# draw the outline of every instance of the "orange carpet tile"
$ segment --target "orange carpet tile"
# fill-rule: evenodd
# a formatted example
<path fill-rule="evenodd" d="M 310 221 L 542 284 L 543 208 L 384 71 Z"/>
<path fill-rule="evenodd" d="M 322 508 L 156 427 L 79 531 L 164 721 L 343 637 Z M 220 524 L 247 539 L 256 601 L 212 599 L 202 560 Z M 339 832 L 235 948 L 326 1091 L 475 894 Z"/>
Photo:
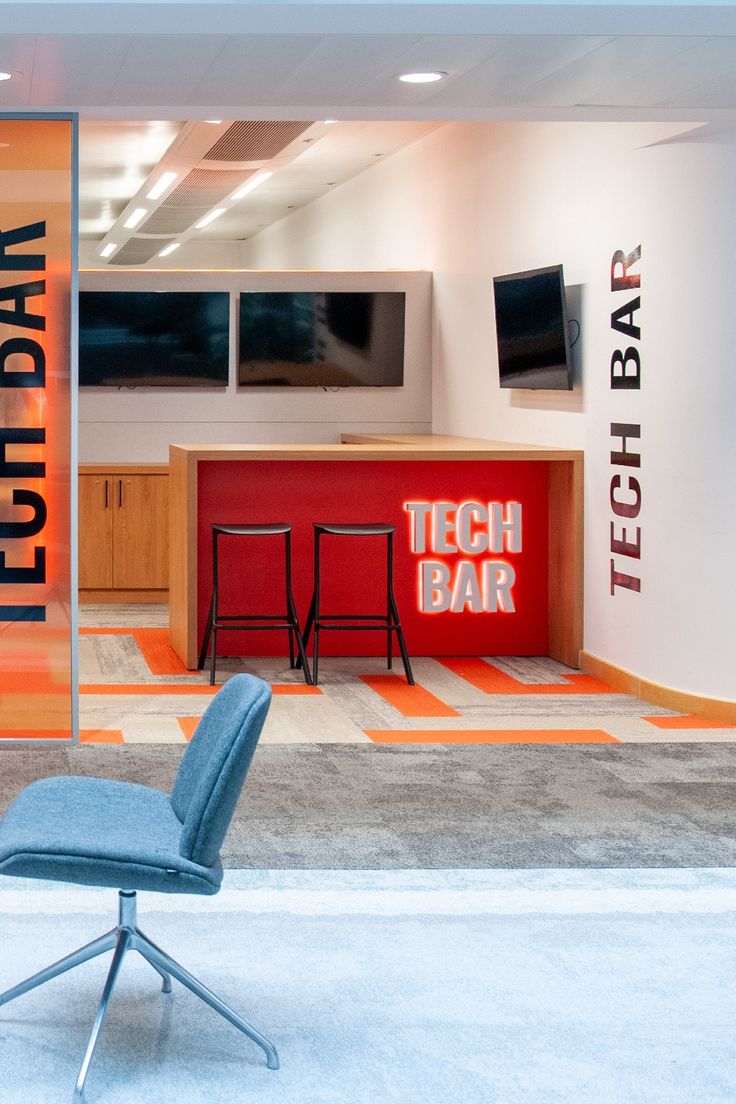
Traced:
<path fill-rule="evenodd" d="M 108 744 L 123 744 L 125 742 L 122 730 L 88 730 L 82 729 L 80 732 L 80 743 L 92 743 L 97 744 L 101 743 Z"/>
<path fill-rule="evenodd" d="M 474 657 L 435 657 L 437 661 L 458 676 L 488 694 L 504 695 L 547 694 L 608 694 L 617 692 L 612 687 L 595 677 L 583 674 L 572 674 L 563 676 L 569 681 L 565 683 L 539 684 L 523 683 L 481 659 Z"/>
<path fill-rule="evenodd" d="M 200 721 L 200 717 L 176 717 L 178 723 L 187 741 L 190 741 Z"/>
<path fill-rule="evenodd" d="M 122 684 L 105 683 L 101 684 L 80 684 L 80 694 L 87 695 L 204 695 L 213 696 L 222 687 L 199 683 L 175 684 L 171 683 L 163 684 Z"/>
<path fill-rule="evenodd" d="M 409 685 L 403 676 L 389 675 L 369 675 L 359 675 L 361 680 L 390 705 L 403 715 L 408 717 L 437 716 L 457 717 L 461 714 L 420 685 Z"/>
<path fill-rule="evenodd" d="M 70 730 L 51 730 L 29 729 L 9 729 L 0 731 L 0 739 L 14 740 L 39 739 L 51 739 L 64 740 L 71 743 L 71 734 Z"/>
<path fill-rule="evenodd" d="M 526 743 L 549 743 L 553 744 L 572 743 L 619 744 L 619 740 L 602 730 L 448 730 L 415 730 L 364 730 L 366 735 L 374 742 L 379 744 L 400 743 L 492 743 L 496 744 L 509 743 L 519 744 Z"/>
<path fill-rule="evenodd" d="M 645 716 L 641 718 L 659 729 L 669 730 L 688 729 L 731 729 L 736 728 L 735 724 L 708 719 L 695 715 L 683 715 L 681 716 Z"/>

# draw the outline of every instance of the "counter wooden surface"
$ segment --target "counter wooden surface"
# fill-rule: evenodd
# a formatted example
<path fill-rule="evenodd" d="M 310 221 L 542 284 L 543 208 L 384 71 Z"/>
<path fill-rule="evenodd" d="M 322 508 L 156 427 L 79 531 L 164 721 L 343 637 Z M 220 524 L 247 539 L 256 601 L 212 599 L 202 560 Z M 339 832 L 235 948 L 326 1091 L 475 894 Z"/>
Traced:
<path fill-rule="evenodd" d="M 200 461 L 296 460 L 339 461 L 414 460 L 473 461 L 550 461 L 548 485 L 548 532 L 549 542 L 548 601 L 549 656 L 576 668 L 583 641 L 583 451 L 442 435 L 378 434 L 344 434 L 340 444 L 273 444 L 171 445 L 169 454 L 170 498 L 170 634 L 173 647 L 189 668 L 197 666 L 197 466 Z"/>
<path fill-rule="evenodd" d="M 433 460 L 441 455 L 444 460 L 583 460 L 583 450 L 571 450 L 545 446 L 436 435 L 365 435 L 343 434 L 342 443 L 328 444 L 259 444 L 207 445 L 170 445 L 170 458 L 175 455 L 182 461 L 186 456 L 190 464 L 203 460 L 364 460 L 399 459 Z"/>

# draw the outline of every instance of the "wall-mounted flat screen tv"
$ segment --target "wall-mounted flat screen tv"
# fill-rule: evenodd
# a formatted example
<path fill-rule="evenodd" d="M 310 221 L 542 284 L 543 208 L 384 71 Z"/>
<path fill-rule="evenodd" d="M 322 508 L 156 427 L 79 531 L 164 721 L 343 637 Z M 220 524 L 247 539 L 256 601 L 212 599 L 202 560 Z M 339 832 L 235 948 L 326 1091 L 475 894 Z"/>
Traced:
<path fill-rule="evenodd" d="M 242 292 L 240 297 L 239 360 L 238 380 L 241 386 L 346 387 L 360 386 L 399 387 L 403 385 L 404 365 L 405 292 L 298 292 Z"/>
<path fill-rule="evenodd" d="M 229 294 L 224 292 L 81 291 L 79 297 L 79 381 L 81 386 L 108 387 L 201 387 L 226 386 L 228 382 L 229 316 Z"/>
<path fill-rule="evenodd" d="M 571 390 L 573 385 L 563 271 L 562 264 L 552 267 L 502 276 L 494 278 L 494 291 L 500 386 L 504 388 L 518 388 Z"/>

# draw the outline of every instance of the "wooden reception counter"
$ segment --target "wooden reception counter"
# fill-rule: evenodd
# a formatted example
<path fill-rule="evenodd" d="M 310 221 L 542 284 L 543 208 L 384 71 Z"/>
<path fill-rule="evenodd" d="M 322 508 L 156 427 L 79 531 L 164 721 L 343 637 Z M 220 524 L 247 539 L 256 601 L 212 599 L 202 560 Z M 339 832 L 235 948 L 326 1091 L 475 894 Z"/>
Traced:
<path fill-rule="evenodd" d="M 312 521 L 390 521 L 397 524 L 397 596 L 411 654 L 545 654 L 575 667 L 582 644 L 583 496 L 583 451 L 435 435 L 343 435 L 342 444 L 170 446 L 170 629 L 172 646 L 188 668 L 196 668 L 199 636 L 206 616 L 210 586 L 210 534 L 212 522 L 287 521 L 294 525 L 294 586 L 299 616 L 303 620 L 312 590 Z M 484 562 L 515 581 L 515 599 L 480 609 L 481 552 L 503 558 Z M 417 577 L 440 588 L 457 566 L 451 610 L 436 611 L 417 599 Z M 287 634 L 271 633 L 267 651 L 257 636 L 234 633 L 236 654 L 284 654 L 273 638 Z M 344 598 L 364 575 L 366 563 L 351 563 L 349 555 L 340 561 Z M 462 508 L 469 521 L 453 535 L 452 519 Z M 498 525 L 496 537 L 485 522 L 493 504 Z M 372 654 L 363 643 L 349 654 Z M 509 517 L 517 518 L 519 532 L 514 532 Z M 435 557 L 431 562 L 418 560 L 420 554 Z M 335 633 L 331 637 L 352 637 L 353 633 Z"/>

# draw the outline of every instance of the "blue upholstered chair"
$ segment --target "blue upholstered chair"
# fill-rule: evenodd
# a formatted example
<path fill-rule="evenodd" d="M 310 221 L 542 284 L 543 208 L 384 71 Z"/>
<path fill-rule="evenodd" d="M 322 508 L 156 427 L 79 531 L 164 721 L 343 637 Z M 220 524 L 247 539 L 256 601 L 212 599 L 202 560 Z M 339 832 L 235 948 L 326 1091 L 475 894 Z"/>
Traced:
<path fill-rule="evenodd" d="M 231 678 L 212 700 L 184 754 L 171 795 L 142 785 L 89 777 L 55 777 L 34 782 L 18 796 L 0 823 L 0 874 L 119 888 L 119 916 L 116 928 L 0 995 L 0 1006 L 103 952 L 113 950 L 113 957 L 73 1095 L 74 1104 L 84 1101 L 85 1081 L 110 998 L 127 950 L 137 950 L 163 978 L 162 991 L 169 993 L 173 976 L 263 1049 L 270 1069 L 278 1069 L 278 1056 L 274 1046 L 150 940 L 137 927 L 136 891 L 140 889 L 171 893 L 216 894 L 223 876 L 219 853 L 270 705 L 270 687 L 259 679 L 243 674 Z"/>

